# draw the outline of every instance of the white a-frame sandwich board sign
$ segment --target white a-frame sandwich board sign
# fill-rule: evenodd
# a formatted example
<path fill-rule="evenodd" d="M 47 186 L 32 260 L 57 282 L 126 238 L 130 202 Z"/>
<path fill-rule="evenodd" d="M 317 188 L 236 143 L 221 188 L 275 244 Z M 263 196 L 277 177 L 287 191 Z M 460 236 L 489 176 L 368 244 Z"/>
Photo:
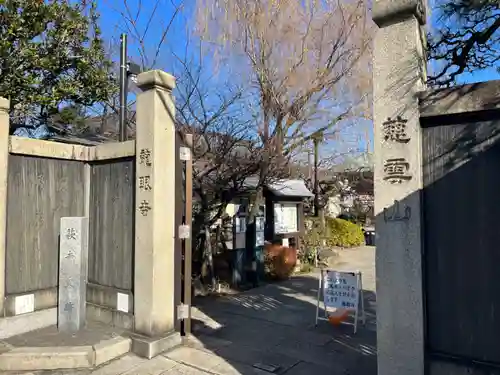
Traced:
<path fill-rule="evenodd" d="M 354 333 L 356 333 L 359 319 L 364 325 L 366 320 L 362 286 L 362 277 L 361 272 L 344 272 L 322 269 L 320 274 L 319 281 L 317 300 L 316 319 L 315 324 L 317 325 L 319 320 L 324 320 L 328 321 L 329 310 L 336 309 L 351 311 L 355 311 L 354 322 Z M 321 299 L 323 303 L 324 317 L 320 317 L 320 303 Z"/>

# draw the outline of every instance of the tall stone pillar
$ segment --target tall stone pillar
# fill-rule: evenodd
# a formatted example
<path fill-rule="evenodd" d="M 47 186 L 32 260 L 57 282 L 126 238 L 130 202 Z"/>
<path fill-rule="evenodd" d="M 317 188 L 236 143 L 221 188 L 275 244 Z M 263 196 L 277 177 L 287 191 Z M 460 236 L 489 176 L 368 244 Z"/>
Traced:
<path fill-rule="evenodd" d="M 9 147 L 9 117 L 10 101 L 0 97 L 0 317 L 4 316 L 4 304 L 6 292 L 5 278 L 6 272 L 5 266 L 6 258 L 6 247 L 7 213 L 7 197 L 8 169 Z"/>
<path fill-rule="evenodd" d="M 417 93 L 425 88 L 426 61 L 424 47 L 425 43 L 425 4 L 420 0 L 374 0 L 373 19 L 379 28 L 375 38 L 373 64 L 375 148 L 375 196 L 376 232 L 377 316 L 378 375 L 424 375 L 424 321 L 421 254 L 422 249 L 421 224 L 421 203 L 422 173 L 421 134 Z"/>
<path fill-rule="evenodd" d="M 134 290 L 134 328 L 136 332 L 152 340 L 133 340 L 133 349 L 137 354 L 150 358 L 167 349 L 181 338 L 174 332 L 177 325 L 176 316 L 176 297 L 181 284 L 178 261 L 180 250 L 180 242 L 177 235 L 176 206 L 176 194 L 183 194 L 178 179 L 178 155 L 174 120 L 175 110 L 172 94 L 175 83 L 174 77 L 160 70 L 142 72 L 137 78 L 137 84 L 142 91 L 137 97 L 136 136 L 136 188 Z"/>

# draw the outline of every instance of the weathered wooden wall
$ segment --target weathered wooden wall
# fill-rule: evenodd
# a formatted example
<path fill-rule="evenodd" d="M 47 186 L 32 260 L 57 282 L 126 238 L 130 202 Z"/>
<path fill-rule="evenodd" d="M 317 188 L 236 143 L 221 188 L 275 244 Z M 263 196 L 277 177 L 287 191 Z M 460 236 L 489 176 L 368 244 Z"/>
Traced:
<path fill-rule="evenodd" d="M 89 268 L 89 283 L 130 291 L 133 289 L 134 226 L 134 196 L 135 180 L 134 176 L 135 164 L 134 158 L 125 158 L 91 164 L 90 215 Z"/>
<path fill-rule="evenodd" d="M 426 300 L 427 345 L 430 375 L 466 374 L 497 374 L 500 370 L 500 354 L 496 349 L 500 343 L 498 333 L 500 329 L 500 297 L 499 293 L 500 275 L 497 268 L 500 261 L 498 220 L 500 216 L 500 176 L 496 171 L 500 165 L 500 110 L 479 116 L 468 113 L 464 116 L 458 116 L 447 118 L 423 119 L 423 139 L 424 217 L 424 281 Z"/>
<path fill-rule="evenodd" d="M 58 287 L 58 267 L 59 233 L 60 218 L 66 216 L 84 216 L 84 163 L 79 161 L 45 158 L 20 155 L 9 155 L 8 185 L 7 228 L 6 281 L 6 295 Z"/>

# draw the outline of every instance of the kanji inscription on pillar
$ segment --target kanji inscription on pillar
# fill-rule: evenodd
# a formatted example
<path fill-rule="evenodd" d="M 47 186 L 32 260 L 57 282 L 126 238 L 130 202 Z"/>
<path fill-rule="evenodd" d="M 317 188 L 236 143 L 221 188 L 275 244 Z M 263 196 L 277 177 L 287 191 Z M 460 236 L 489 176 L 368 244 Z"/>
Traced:
<path fill-rule="evenodd" d="M 71 302 L 67 302 L 64 307 L 64 310 L 67 314 L 69 319 L 71 319 L 72 313 L 74 308 L 74 304 Z"/>
<path fill-rule="evenodd" d="M 408 181 L 412 179 L 412 175 L 409 173 L 410 165 L 405 158 L 393 158 L 387 159 L 384 163 L 384 175 L 383 179 L 393 184 L 400 184 L 403 182 Z"/>
<path fill-rule="evenodd" d="M 407 143 L 410 141 L 410 137 L 407 134 L 407 124 L 408 120 L 404 119 L 400 116 L 398 116 L 394 119 L 388 118 L 383 124 L 384 140 L 393 142 L 402 143 Z"/>
<path fill-rule="evenodd" d="M 75 228 L 67 228 L 66 233 L 66 238 L 69 240 L 76 240 L 77 236 L 77 232 Z"/>
<path fill-rule="evenodd" d="M 144 148 L 145 149 L 141 149 L 139 153 L 139 162 L 140 164 L 148 167 L 152 166 L 152 157 L 151 150 Z"/>
<path fill-rule="evenodd" d="M 142 216 L 148 216 L 148 214 L 152 209 L 150 202 L 152 198 L 151 194 L 153 189 L 152 174 L 152 165 L 153 155 L 151 150 L 147 148 L 143 148 L 139 150 L 138 159 L 138 170 L 137 185 L 139 196 L 137 199 L 138 204 L 137 208 Z"/>
<path fill-rule="evenodd" d="M 139 212 L 140 212 L 142 216 L 147 216 L 149 212 L 152 208 L 147 200 L 142 200 L 139 206 Z"/>
<path fill-rule="evenodd" d="M 151 177 L 149 176 L 140 176 L 139 179 L 139 187 L 141 190 L 148 191 L 152 190 L 151 181 Z"/>
<path fill-rule="evenodd" d="M 392 207 L 383 209 L 383 217 L 385 222 L 398 221 L 406 221 L 410 220 L 411 216 L 411 208 L 405 204 L 400 203 L 398 200 L 394 200 L 394 203 Z"/>
<path fill-rule="evenodd" d="M 85 323 L 87 269 L 88 249 L 88 217 L 63 217 L 60 221 L 60 245 L 59 268 L 58 307 L 58 330 L 66 332 L 75 332 L 82 328 Z"/>

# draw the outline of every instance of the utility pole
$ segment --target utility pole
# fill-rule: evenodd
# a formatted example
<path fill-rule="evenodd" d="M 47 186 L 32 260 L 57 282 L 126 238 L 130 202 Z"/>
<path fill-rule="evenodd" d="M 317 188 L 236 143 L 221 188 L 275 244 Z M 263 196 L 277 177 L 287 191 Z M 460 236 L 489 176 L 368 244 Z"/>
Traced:
<path fill-rule="evenodd" d="M 119 141 L 123 142 L 127 140 L 127 120 L 126 122 L 127 113 L 126 115 L 127 109 L 128 72 L 127 65 L 127 34 L 123 33 L 120 39 L 120 65 L 119 88 L 120 99 L 119 112 Z"/>
<path fill-rule="evenodd" d="M 317 217 L 319 216 L 319 196 L 320 192 L 319 187 L 318 168 L 319 156 L 319 135 L 317 136 L 315 135 L 313 139 L 314 149 L 314 216 Z"/>
<path fill-rule="evenodd" d="M 312 150 L 310 149 L 308 149 L 307 154 L 308 159 L 307 160 L 307 165 L 308 171 L 307 176 L 308 180 L 312 183 L 313 172 L 312 161 Z"/>
<path fill-rule="evenodd" d="M 320 218 L 321 232 L 323 235 L 325 232 L 325 220 L 324 211 L 320 207 L 320 193 L 318 163 L 319 165 L 319 144 L 323 139 L 323 133 L 316 133 L 313 138 L 314 148 L 314 205 L 315 207 L 314 212 L 314 216 Z M 326 246 L 326 242 L 324 238 L 322 241 L 322 247 Z M 316 254 L 316 258 L 315 262 L 317 262 L 318 254 Z M 325 204 L 321 201 L 321 205 Z"/>

